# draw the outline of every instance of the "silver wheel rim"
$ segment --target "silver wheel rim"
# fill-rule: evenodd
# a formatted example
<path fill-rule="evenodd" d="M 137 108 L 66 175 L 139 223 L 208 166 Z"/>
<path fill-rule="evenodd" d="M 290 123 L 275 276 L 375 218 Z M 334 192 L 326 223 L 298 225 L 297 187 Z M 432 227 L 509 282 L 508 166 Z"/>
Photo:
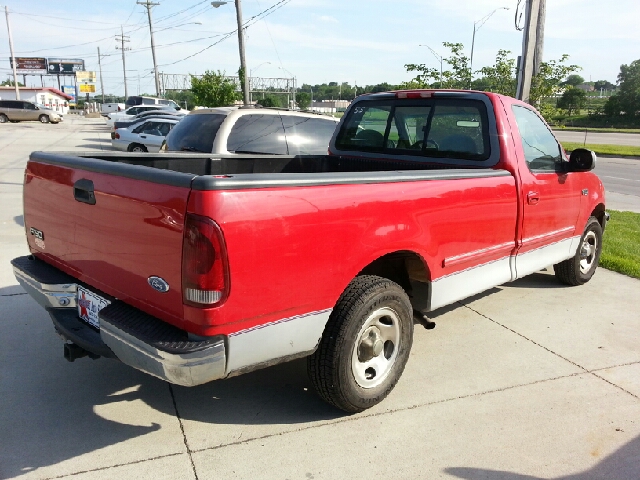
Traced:
<path fill-rule="evenodd" d="M 48 121 L 47 117 L 43 116 L 41 116 L 40 119 L 41 123 L 48 123 Z"/>
<path fill-rule="evenodd" d="M 352 354 L 352 373 L 357 384 L 363 388 L 373 388 L 381 384 L 389 374 L 397 358 L 400 338 L 400 320 L 398 314 L 390 308 L 384 307 L 371 313 L 358 333 Z"/>
<path fill-rule="evenodd" d="M 595 232 L 589 231 L 585 236 L 581 245 L 580 250 L 580 270 L 582 274 L 587 274 L 594 265 L 598 245 L 597 243 L 598 241 Z"/>
<path fill-rule="evenodd" d="M 132 150 L 132 152 L 143 152 L 142 148 L 140 147 L 133 147 Z"/>
<path fill-rule="evenodd" d="M 7 121 L 7 116 L 6 118 L 3 114 L 1 117 L 0 115 L 0 123 L 6 123 Z"/>

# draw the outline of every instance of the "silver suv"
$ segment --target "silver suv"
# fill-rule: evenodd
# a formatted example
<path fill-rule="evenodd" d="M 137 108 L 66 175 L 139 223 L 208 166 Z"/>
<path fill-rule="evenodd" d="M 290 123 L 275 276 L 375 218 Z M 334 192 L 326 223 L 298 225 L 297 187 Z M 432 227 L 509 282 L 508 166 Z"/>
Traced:
<path fill-rule="evenodd" d="M 338 122 L 338 118 L 322 115 L 286 110 L 263 108 L 218 107 L 196 110 L 185 116 L 167 136 L 161 151 L 184 151 L 221 154 L 229 154 L 322 155 L 327 154 L 329 143 Z"/>
<path fill-rule="evenodd" d="M 64 120 L 62 115 L 42 105 L 28 101 L 18 100 L 0 100 L 0 123 L 24 121 L 39 121 L 42 123 L 58 123 Z"/>

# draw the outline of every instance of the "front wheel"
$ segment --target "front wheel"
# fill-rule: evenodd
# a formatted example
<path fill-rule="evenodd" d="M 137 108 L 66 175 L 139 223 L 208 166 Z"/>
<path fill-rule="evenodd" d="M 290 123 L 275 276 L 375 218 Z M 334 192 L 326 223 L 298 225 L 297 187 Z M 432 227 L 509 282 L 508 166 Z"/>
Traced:
<path fill-rule="evenodd" d="M 44 124 L 51 122 L 48 115 L 40 115 L 39 117 L 39 121 Z"/>
<path fill-rule="evenodd" d="M 576 286 L 581 285 L 589 281 L 594 274 L 597 268 L 602 249 L 602 228 L 595 217 L 590 217 L 580 241 L 576 254 L 571 258 L 554 265 L 554 272 L 559 281 L 568 285 Z"/>
<path fill-rule="evenodd" d="M 6 114 L 0 114 L 0 123 L 6 123 L 10 120 L 9 119 Z"/>
<path fill-rule="evenodd" d="M 381 402 L 394 388 L 404 369 L 408 359 L 413 337 L 413 326 L 412 307 L 405 291 L 397 284 L 387 279 L 375 276 L 360 276 L 353 280 L 341 296 L 329 319 L 319 346 L 315 353 L 308 358 L 308 373 L 315 390 L 327 402 L 348 413 L 360 412 Z"/>

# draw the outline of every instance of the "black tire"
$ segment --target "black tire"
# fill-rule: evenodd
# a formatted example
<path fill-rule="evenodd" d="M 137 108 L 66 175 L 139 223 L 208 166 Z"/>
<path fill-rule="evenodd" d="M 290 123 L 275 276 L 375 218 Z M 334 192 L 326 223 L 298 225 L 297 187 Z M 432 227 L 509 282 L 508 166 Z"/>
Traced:
<path fill-rule="evenodd" d="M 578 248 L 574 257 L 554 265 L 554 271 L 556 276 L 559 281 L 568 285 L 575 286 L 581 285 L 589 281 L 594 274 L 597 268 L 602 249 L 602 229 L 600 224 L 595 217 L 590 217 L 588 221 L 580 241 Z"/>
<path fill-rule="evenodd" d="M 6 123 L 10 120 L 9 119 L 6 114 L 0 114 L 0 123 Z"/>
<path fill-rule="evenodd" d="M 140 144 L 134 143 L 133 143 L 129 145 L 127 150 L 130 152 L 146 152 L 148 151 L 145 146 Z"/>
<path fill-rule="evenodd" d="M 39 116 L 39 121 L 44 124 L 49 123 L 50 121 L 50 119 L 48 115 L 44 115 L 44 114 Z"/>
<path fill-rule="evenodd" d="M 375 276 L 361 276 L 354 279 L 342 294 L 330 316 L 318 348 L 308 359 L 307 368 L 310 379 L 319 396 L 329 403 L 348 413 L 361 412 L 381 402 L 394 388 L 404 369 L 409 356 L 413 338 L 413 326 L 412 307 L 406 292 L 396 283 L 384 278 Z"/>

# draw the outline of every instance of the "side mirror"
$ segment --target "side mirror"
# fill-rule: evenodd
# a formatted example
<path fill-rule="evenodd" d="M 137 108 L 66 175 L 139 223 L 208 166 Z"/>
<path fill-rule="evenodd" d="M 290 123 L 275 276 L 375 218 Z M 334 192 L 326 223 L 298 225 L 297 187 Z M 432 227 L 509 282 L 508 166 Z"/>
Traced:
<path fill-rule="evenodd" d="M 585 172 L 590 171 L 594 169 L 596 164 L 596 155 L 593 151 L 583 148 L 579 148 L 572 151 L 570 155 L 569 162 L 569 171 L 574 172 Z"/>

